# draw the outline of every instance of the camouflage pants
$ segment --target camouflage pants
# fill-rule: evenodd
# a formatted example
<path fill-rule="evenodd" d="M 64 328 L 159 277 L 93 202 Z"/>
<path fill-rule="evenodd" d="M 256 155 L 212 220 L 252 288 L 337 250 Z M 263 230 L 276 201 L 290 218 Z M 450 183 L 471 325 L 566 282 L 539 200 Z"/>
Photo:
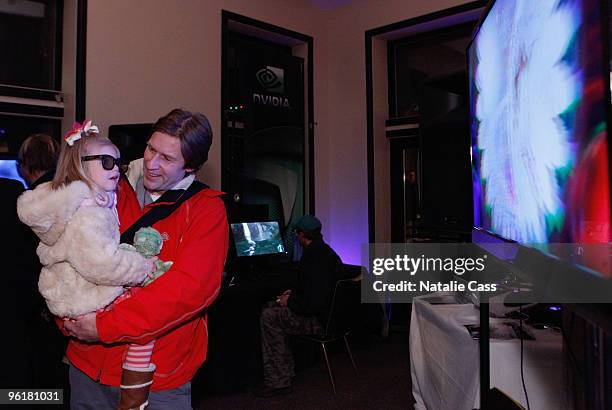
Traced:
<path fill-rule="evenodd" d="M 288 341 L 288 335 L 318 335 L 322 333 L 322 328 L 317 318 L 300 316 L 292 312 L 289 308 L 270 302 L 263 309 L 260 319 L 262 346 L 262 354 L 264 377 L 264 383 L 267 387 L 278 388 L 289 386 L 294 375 L 294 366 L 293 357 L 289 348 Z"/>

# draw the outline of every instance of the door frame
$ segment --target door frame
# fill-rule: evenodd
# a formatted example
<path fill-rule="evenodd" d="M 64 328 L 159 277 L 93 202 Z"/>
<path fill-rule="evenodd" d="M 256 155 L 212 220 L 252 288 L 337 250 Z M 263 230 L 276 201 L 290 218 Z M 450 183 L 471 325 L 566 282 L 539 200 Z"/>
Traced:
<path fill-rule="evenodd" d="M 375 170 L 374 151 L 374 136 L 375 132 L 374 117 L 373 56 L 373 43 L 376 38 L 381 38 L 387 41 L 391 41 L 403 37 L 411 36 L 433 30 L 434 26 L 441 27 L 451 27 L 464 22 L 465 18 L 476 20 L 473 16 L 479 14 L 487 4 L 487 0 L 476 0 L 471 2 L 387 25 L 365 31 L 365 62 L 366 96 L 367 147 L 367 179 L 368 201 L 368 239 L 370 243 L 375 242 L 376 226 Z"/>
<path fill-rule="evenodd" d="M 391 239 L 393 243 L 401 243 L 405 242 L 406 221 L 405 212 L 405 186 L 403 180 L 406 176 L 404 167 L 405 163 L 404 152 L 407 149 L 415 149 L 419 150 L 418 166 L 419 189 L 420 187 L 421 167 L 420 169 L 421 162 L 420 143 L 418 135 L 409 137 L 394 138 L 390 139 L 389 166 L 391 189 Z M 401 174 L 402 178 L 398 178 Z"/>
<path fill-rule="evenodd" d="M 221 123 L 221 139 L 222 189 L 227 190 L 230 172 L 228 168 L 230 163 L 229 158 L 230 154 L 227 140 L 228 130 L 227 123 L 225 119 L 224 107 L 228 106 L 229 96 L 229 80 L 225 74 L 229 65 L 229 43 L 230 23 L 237 23 L 242 26 L 247 26 L 260 33 L 264 32 L 278 38 L 288 38 L 307 45 L 307 61 L 306 67 L 307 88 L 305 106 L 307 110 L 307 118 L 305 125 L 307 132 L 306 142 L 307 148 L 304 153 L 304 185 L 308 200 L 305 204 L 305 213 L 315 214 L 315 172 L 314 165 L 315 161 L 314 150 L 314 127 L 315 123 L 314 115 L 313 54 L 313 37 L 278 26 L 222 9 L 221 40 L 222 38 L 221 65 L 221 105 L 220 109 Z"/>

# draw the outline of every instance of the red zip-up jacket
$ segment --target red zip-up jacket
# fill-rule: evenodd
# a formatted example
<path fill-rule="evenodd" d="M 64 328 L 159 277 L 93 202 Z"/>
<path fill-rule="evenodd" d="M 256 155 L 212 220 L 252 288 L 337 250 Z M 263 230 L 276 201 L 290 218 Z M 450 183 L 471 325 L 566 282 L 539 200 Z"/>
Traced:
<path fill-rule="evenodd" d="M 129 343 L 146 343 L 156 338 L 151 362 L 157 366 L 152 387 L 153 392 L 176 388 L 191 380 L 197 370 L 205 360 L 208 340 L 206 308 L 211 304 L 219 292 L 221 275 L 228 249 L 228 226 L 224 204 L 219 197 L 223 193 L 210 189 L 204 189 L 183 203 L 169 216 L 153 225 L 165 239 L 159 258 L 165 261 L 174 261 L 172 268 L 153 282 L 130 297 L 114 305 L 111 310 L 96 314 L 96 325 L 102 343 L 90 344 L 71 339 L 66 354 L 71 363 L 94 380 L 106 385 L 119 386 L 122 368 Z M 122 180 L 119 191 L 118 208 L 122 232 L 131 226 L 140 216 L 159 204 L 153 203 L 141 210 L 133 190 L 126 180 Z"/>

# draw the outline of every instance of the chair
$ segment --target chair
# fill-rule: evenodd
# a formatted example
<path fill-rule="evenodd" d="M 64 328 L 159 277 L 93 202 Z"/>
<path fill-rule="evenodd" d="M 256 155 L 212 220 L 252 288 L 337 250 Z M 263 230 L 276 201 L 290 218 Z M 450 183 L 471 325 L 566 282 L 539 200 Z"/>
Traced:
<path fill-rule="evenodd" d="M 360 281 L 365 273 L 367 273 L 366 269 L 363 266 L 346 264 L 342 263 L 337 268 L 335 272 L 335 279 L 338 280 L 350 279 L 354 281 Z"/>
<path fill-rule="evenodd" d="M 347 337 L 351 331 L 355 315 L 359 313 L 360 295 L 360 282 L 350 279 L 346 279 L 337 281 L 332 298 L 330 311 L 325 328 L 324 334 L 319 336 L 311 335 L 301 335 L 300 338 L 309 341 L 320 344 L 326 363 L 334 394 L 336 393 L 335 383 L 329 360 L 326 344 L 342 339 L 356 375 L 358 375 L 358 371 L 349 345 Z"/>

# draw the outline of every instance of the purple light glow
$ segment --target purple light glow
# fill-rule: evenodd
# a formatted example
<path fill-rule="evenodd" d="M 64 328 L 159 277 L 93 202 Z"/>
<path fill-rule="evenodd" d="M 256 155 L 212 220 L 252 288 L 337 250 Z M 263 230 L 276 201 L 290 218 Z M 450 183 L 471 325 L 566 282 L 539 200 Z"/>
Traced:
<path fill-rule="evenodd" d="M 338 253 L 344 264 L 362 265 L 364 263 L 362 259 L 362 249 L 363 245 L 368 243 L 368 233 L 367 200 L 363 201 L 350 201 L 339 203 L 330 210 L 329 218 L 322 218 L 325 241 Z M 345 208 L 348 203 L 353 204 L 352 208 Z M 366 194 L 363 198 L 367 198 Z"/>

